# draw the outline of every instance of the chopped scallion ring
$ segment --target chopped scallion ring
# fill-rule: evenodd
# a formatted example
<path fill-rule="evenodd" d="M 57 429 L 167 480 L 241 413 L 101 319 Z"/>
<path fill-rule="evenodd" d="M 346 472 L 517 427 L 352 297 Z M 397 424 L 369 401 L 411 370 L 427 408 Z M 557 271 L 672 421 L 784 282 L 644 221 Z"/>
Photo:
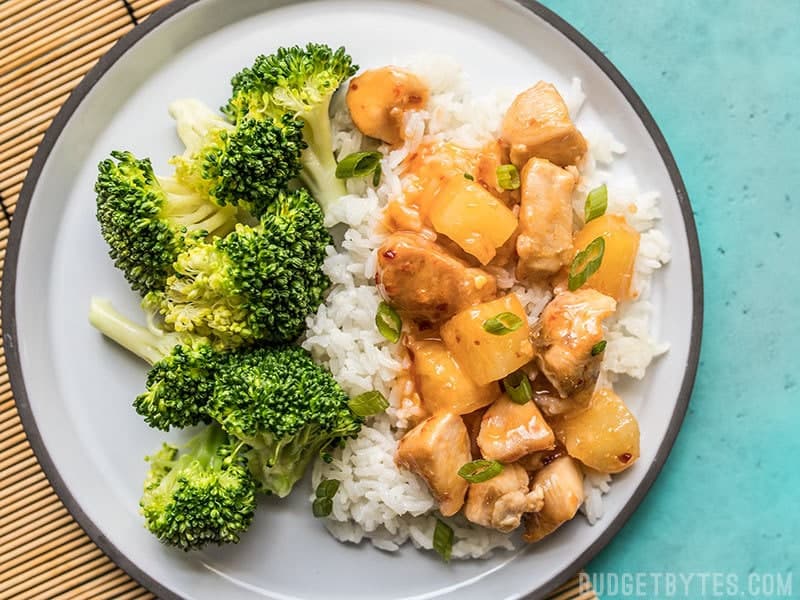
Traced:
<path fill-rule="evenodd" d="M 358 416 L 363 417 L 371 416 L 383 412 L 390 404 L 380 391 L 374 390 L 359 395 L 350 399 L 348 405 L 351 411 Z"/>
<path fill-rule="evenodd" d="M 316 498 L 312 504 L 312 513 L 315 518 L 321 518 L 329 516 L 331 514 L 333 506 L 332 498 Z"/>
<path fill-rule="evenodd" d="M 607 340 L 602 340 L 591 347 L 591 356 L 595 356 L 603 352 L 607 345 Z"/>
<path fill-rule="evenodd" d="M 375 319 L 376 326 L 381 335 L 389 341 L 395 343 L 399 341 L 402 329 L 402 320 L 394 308 L 385 302 L 381 302 L 378 308 Z"/>
<path fill-rule="evenodd" d="M 492 460 L 480 459 L 464 464 L 458 471 L 458 475 L 470 483 L 481 483 L 487 481 L 503 472 L 503 466 L 500 462 Z"/>
<path fill-rule="evenodd" d="M 377 174 L 373 177 L 373 184 L 377 186 L 376 178 L 379 182 L 382 156 L 381 152 L 357 152 L 349 155 L 344 158 L 337 164 L 335 176 L 340 179 L 344 179 L 360 177 L 365 177 L 373 173 Z"/>
<path fill-rule="evenodd" d="M 464 173 L 464 178 L 470 181 L 474 181 L 474 177 L 470 174 L 468 173 Z"/>
<path fill-rule="evenodd" d="M 607 186 L 604 184 L 590 191 L 585 202 L 585 223 L 591 222 L 590 221 L 603 215 L 607 211 L 608 197 Z"/>
<path fill-rule="evenodd" d="M 505 335 L 519 329 L 523 324 L 523 320 L 517 315 L 511 312 L 503 312 L 483 322 L 483 329 L 487 332 L 494 335 Z"/>
<path fill-rule="evenodd" d="M 513 164 L 506 164 L 506 165 L 497 166 L 496 173 L 498 184 L 502 189 L 509 190 L 514 190 L 519 188 L 521 184 L 519 172 Z"/>
<path fill-rule="evenodd" d="M 433 548 L 446 562 L 450 561 L 452 550 L 454 535 L 453 529 L 448 525 L 439 519 L 437 520 L 433 536 Z"/>
<path fill-rule="evenodd" d="M 340 483 L 338 480 L 332 479 L 330 480 L 322 480 L 317 487 L 315 491 L 316 498 L 333 498 L 333 497 L 339 489 Z"/>
<path fill-rule="evenodd" d="M 596 238 L 588 244 L 586 248 L 577 254 L 574 259 L 569 271 L 568 287 L 570 291 L 574 291 L 581 287 L 601 266 L 605 248 L 605 239 L 601 236 Z"/>
<path fill-rule="evenodd" d="M 530 381 L 527 375 L 523 371 L 519 370 L 503 378 L 503 386 L 506 392 L 512 401 L 518 404 L 524 404 L 533 399 L 533 393 Z"/>

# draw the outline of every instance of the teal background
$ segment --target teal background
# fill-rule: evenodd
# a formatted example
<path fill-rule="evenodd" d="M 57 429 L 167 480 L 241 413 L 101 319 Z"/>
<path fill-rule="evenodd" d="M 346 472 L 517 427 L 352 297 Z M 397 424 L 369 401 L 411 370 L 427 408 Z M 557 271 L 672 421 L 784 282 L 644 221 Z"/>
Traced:
<path fill-rule="evenodd" d="M 587 568 L 590 573 L 656 572 L 736 574 L 739 588 L 722 591 L 749 596 L 746 584 L 749 572 L 792 574 L 792 597 L 800 597 L 800 468 L 800 374 L 800 233 L 800 0 L 742 0 L 732 1 L 544 0 L 545 4 L 578 29 L 610 58 L 644 100 L 669 143 L 685 181 L 698 226 L 705 276 L 705 321 L 699 372 L 688 413 L 672 454 L 646 499 L 618 536 Z M 713 596 L 710 578 L 704 596 L 697 579 L 691 588 L 691 597 Z M 655 593 L 651 582 L 646 598 L 665 597 Z"/>

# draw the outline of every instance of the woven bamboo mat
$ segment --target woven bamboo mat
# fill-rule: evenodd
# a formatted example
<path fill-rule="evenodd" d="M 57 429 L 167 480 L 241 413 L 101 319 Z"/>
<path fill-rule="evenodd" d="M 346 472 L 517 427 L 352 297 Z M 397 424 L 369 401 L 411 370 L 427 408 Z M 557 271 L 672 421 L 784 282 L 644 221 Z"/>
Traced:
<path fill-rule="evenodd" d="M 119 38 L 170 0 L 0 0 L 0 275 L 4 258 L 10 224 L 26 172 L 45 131 L 70 92 L 93 65 Z M 126 600 L 155 598 L 118 567 L 92 542 L 72 518 L 51 488 L 28 443 L 14 402 L 0 340 L 0 600 L 43 599 L 107 599 Z M 593 600 L 595 593 L 579 591 L 578 579 L 574 578 L 555 593 L 552 600 Z"/>

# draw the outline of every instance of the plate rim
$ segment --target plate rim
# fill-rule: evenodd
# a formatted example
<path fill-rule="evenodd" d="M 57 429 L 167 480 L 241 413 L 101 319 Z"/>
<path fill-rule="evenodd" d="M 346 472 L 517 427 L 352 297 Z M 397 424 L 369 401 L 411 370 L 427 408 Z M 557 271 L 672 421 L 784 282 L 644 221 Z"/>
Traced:
<path fill-rule="evenodd" d="M 16 279 L 20 247 L 27 213 L 43 168 L 56 142 L 75 111 L 93 87 L 126 52 L 156 28 L 188 7 L 204 0 L 174 0 L 169 4 L 160 8 L 119 39 L 99 60 L 72 91 L 47 130 L 28 169 L 11 221 L 2 280 L 2 319 L 3 339 L 10 384 L 26 437 L 51 486 L 70 514 L 92 541 L 119 567 L 141 585 L 164 600 L 183 600 L 180 596 L 142 570 L 112 543 L 86 513 L 72 495 L 50 457 L 33 415 L 23 377 L 18 342 L 16 315 Z M 666 168 L 680 208 L 688 245 L 691 272 L 693 313 L 687 362 L 677 401 L 664 437 L 641 482 L 621 511 L 598 538 L 558 573 L 535 590 L 520 590 L 529 598 L 542 598 L 573 576 L 611 541 L 638 508 L 660 473 L 674 445 L 688 408 L 698 369 L 702 335 L 704 300 L 702 260 L 696 225 L 689 197 L 675 159 L 660 129 L 638 93 L 605 54 L 563 18 L 536 0 L 505 0 L 513 2 L 532 12 L 563 35 L 599 67 L 614 84 L 637 115 L 654 144 Z"/>

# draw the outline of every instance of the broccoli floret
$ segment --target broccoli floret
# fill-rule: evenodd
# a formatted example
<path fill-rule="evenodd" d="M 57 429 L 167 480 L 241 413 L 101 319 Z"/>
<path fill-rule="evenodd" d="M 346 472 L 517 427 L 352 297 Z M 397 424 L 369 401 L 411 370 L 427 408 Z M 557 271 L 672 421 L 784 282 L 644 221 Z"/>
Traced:
<path fill-rule="evenodd" d="M 176 122 L 178 133 L 187 148 L 182 156 L 175 156 L 171 161 L 176 167 L 176 178 L 196 192 L 209 197 L 219 205 L 242 206 L 255 216 L 260 217 L 279 194 L 300 172 L 300 155 L 306 144 L 302 137 L 302 123 L 289 114 L 280 119 L 260 119 L 242 118 L 234 126 L 199 101 L 190 99 L 173 102 L 169 110 Z"/>
<path fill-rule="evenodd" d="M 152 427 L 166 431 L 171 427 L 181 428 L 210 421 L 205 412 L 206 405 L 214 390 L 214 376 L 225 356 L 214 350 L 206 338 L 183 333 L 166 333 L 154 327 L 147 328 L 137 325 L 117 312 L 107 299 L 92 298 L 89 316 L 91 324 L 102 333 L 150 364 L 151 368 L 147 376 L 146 391 L 136 398 L 133 405 L 136 411 Z"/>
<path fill-rule="evenodd" d="M 291 193 L 281 193 L 263 216 L 258 226 L 237 225 L 235 230 L 227 236 L 212 243 L 194 242 L 177 259 L 174 266 L 175 274 L 167 280 L 164 292 L 149 295 L 145 302 L 160 312 L 166 324 L 176 330 L 214 337 L 219 347 L 234 347 L 259 341 L 278 343 L 292 341 L 303 332 L 306 317 L 317 309 L 330 282 L 322 270 L 322 265 L 332 238 L 324 226 L 322 209 L 306 191 L 302 189 Z"/>
<path fill-rule="evenodd" d="M 243 69 L 232 78 L 232 96 L 222 111 L 236 122 L 246 118 L 260 119 L 267 118 L 280 119 L 287 113 L 304 121 L 303 136 L 308 146 L 303 152 L 301 178 L 317 200 L 324 206 L 346 193 L 343 181 L 335 177 L 336 162 L 333 155 L 329 108 L 331 97 L 343 82 L 358 70 L 343 47 L 335 51 L 326 45 L 310 43 L 304 48 L 297 46 L 279 49 L 270 56 L 259 56 L 252 67 Z"/>
<path fill-rule="evenodd" d="M 164 543 L 186 550 L 198 549 L 210 544 L 238 543 L 240 535 L 251 525 L 256 506 L 255 493 L 257 485 L 239 451 L 239 445 L 233 443 L 219 426 L 211 425 L 190 441 L 182 450 L 165 443 L 160 451 L 147 458 L 151 466 L 144 485 L 144 493 L 140 501 L 141 511 L 145 518 L 147 528 Z"/>
<path fill-rule="evenodd" d="M 156 177 L 149 159 L 138 159 L 129 152 L 111 152 L 112 158 L 101 161 L 95 188 L 97 196 L 97 219 L 115 265 L 122 270 L 133 289 L 143 294 L 162 288 L 172 271 L 171 266 L 176 257 L 183 249 L 187 238 L 224 235 L 232 229 L 235 223 L 236 208 L 230 207 L 220 208 L 202 195 L 195 192 L 171 178 Z"/>
<path fill-rule="evenodd" d="M 329 373 L 314 363 L 309 354 L 300 347 L 289 346 L 257 349 L 238 358 L 220 371 L 214 396 L 209 403 L 208 412 L 232 436 L 247 444 L 251 448 L 247 453 L 251 471 L 265 489 L 281 497 L 288 495 L 294 485 L 302 476 L 309 462 L 322 451 L 358 434 L 362 421 L 349 410 L 347 396 Z"/>

